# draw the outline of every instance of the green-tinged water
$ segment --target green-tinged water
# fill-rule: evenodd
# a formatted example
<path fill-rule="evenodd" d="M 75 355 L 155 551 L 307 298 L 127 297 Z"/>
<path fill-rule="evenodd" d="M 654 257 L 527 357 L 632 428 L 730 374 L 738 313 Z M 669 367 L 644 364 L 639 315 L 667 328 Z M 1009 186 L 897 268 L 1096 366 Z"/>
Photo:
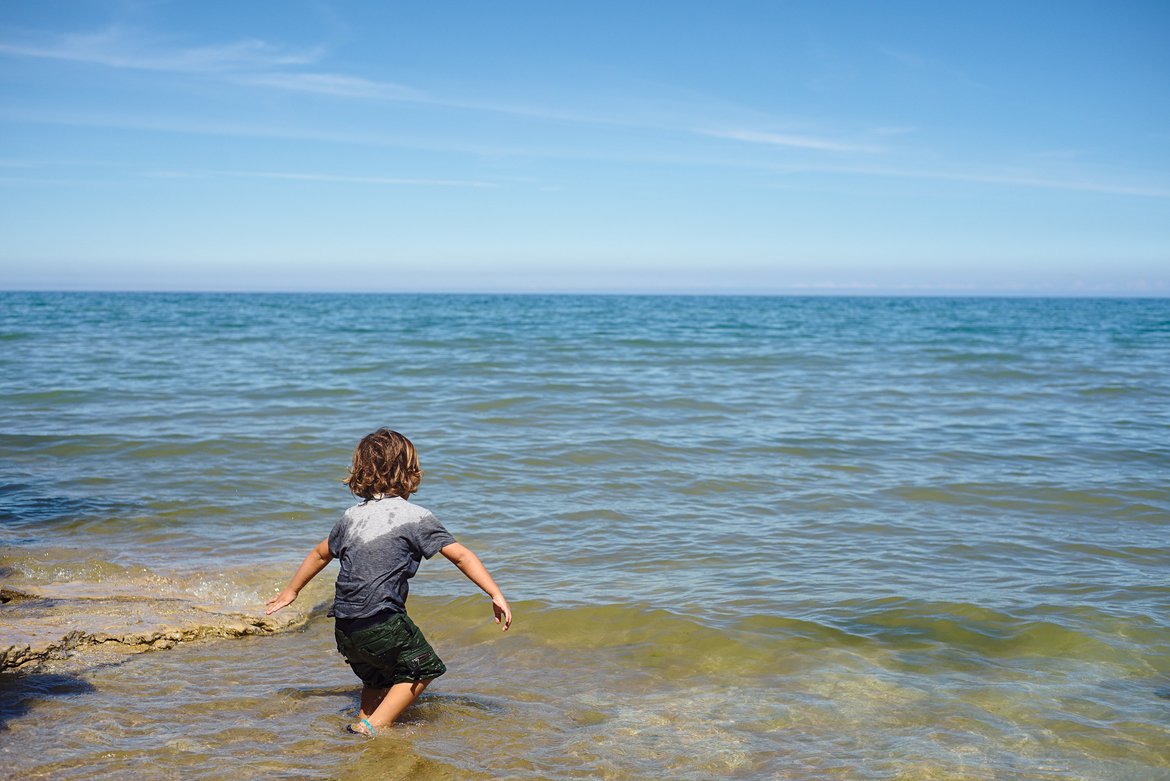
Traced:
<path fill-rule="evenodd" d="M 42 778 L 817 779 L 1170 779 L 1170 301 L 583 297 L 88 295 L 0 294 L 0 573 L 10 601 L 0 607 L 0 631 L 10 638 L 107 622 L 113 634 L 156 624 L 197 635 L 216 621 L 246 624 L 351 501 L 340 482 L 355 440 L 382 424 L 402 430 L 419 446 L 425 477 L 417 499 L 482 556 L 514 603 L 514 630 L 501 635 L 473 587 L 441 558 L 425 563 L 412 585 L 411 612 L 451 668 L 388 737 L 366 742 L 343 732 L 356 704 L 356 680 L 332 647 L 328 569 L 301 600 L 315 609 L 306 624 L 269 635 L 170 640 L 80 646 L 0 674 L 0 776 Z"/>

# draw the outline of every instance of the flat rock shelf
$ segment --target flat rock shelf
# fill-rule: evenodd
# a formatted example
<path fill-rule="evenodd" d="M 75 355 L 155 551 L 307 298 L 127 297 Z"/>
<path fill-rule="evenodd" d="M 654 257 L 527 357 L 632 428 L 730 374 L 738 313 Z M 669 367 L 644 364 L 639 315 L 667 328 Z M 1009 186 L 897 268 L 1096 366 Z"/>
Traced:
<path fill-rule="evenodd" d="M 124 591 L 111 593 L 107 585 L 97 594 L 93 583 L 63 583 L 43 584 L 6 584 L 0 591 L 0 625 L 4 626 L 0 647 L 0 671 L 33 669 L 50 660 L 74 659 L 79 662 L 94 662 L 93 655 L 117 656 L 171 648 L 180 643 L 209 638 L 226 638 L 270 634 L 301 626 L 308 620 L 310 610 L 288 608 L 272 616 L 254 615 L 235 606 L 210 603 L 180 594 L 152 593 L 127 587 Z"/>

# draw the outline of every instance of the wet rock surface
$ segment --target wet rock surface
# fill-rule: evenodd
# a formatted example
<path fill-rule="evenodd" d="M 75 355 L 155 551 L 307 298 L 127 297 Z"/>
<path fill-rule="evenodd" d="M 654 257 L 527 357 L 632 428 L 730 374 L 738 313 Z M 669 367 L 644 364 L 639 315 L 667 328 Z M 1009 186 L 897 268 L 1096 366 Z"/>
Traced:
<path fill-rule="evenodd" d="M 252 608 L 209 602 L 184 594 L 160 592 L 130 584 L 112 592 L 107 584 L 77 583 L 24 584 L 17 582 L 0 587 L 0 671 L 37 669 L 44 662 L 82 657 L 131 654 L 171 648 L 180 643 L 209 638 L 226 638 L 273 633 L 304 625 L 314 601 L 304 598 L 272 616 L 264 616 L 261 603 Z"/>

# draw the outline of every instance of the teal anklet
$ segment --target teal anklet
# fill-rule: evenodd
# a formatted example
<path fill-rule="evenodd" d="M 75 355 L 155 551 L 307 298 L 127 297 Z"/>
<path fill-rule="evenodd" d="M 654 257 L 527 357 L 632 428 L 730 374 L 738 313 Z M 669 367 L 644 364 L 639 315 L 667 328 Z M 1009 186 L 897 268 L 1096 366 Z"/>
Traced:
<path fill-rule="evenodd" d="M 361 718 L 359 724 L 363 725 L 367 731 L 363 733 L 359 730 L 354 729 L 352 725 L 347 725 L 347 731 L 353 734 L 364 734 L 370 737 L 376 737 L 377 733 L 375 729 L 367 718 Z"/>

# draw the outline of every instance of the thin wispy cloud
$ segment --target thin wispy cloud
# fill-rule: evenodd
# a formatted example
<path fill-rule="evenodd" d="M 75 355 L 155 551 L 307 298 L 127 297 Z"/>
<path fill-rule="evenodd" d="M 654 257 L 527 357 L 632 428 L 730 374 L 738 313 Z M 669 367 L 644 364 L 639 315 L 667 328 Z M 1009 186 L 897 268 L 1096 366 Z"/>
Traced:
<path fill-rule="evenodd" d="M 818 161 L 807 158 L 800 162 L 779 163 L 774 160 L 695 155 L 681 156 L 654 150 L 621 151 L 603 147 L 547 150 L 521 147 L 503 147 L 474 142 L 463 143 L 395 137 L 384 133 L 302 128 L 189 119 L 67 112 L 33 112 L 0 109 L 0 120 L 86 127 L 105 127 L 214 136 L 303 140 L 350 146 L 393 147 L 451 151 L 465 154 L 660 164 L 665 163 L 701 168 L 770 171 L 779 174 L 822 174 L 876 178 L 909 179 L 1106 194 L 1164 199 L 1170 198 L 1170 187 L 1102 180 L 1063 178 L 1032 173 L 980 171 L 959 168 L 895 166 Z M 260 178 L 324 177 L 328 175 L 249 172 L 201 171 L 185 175 L 249 176 Z M 452 186 L 496 186 L 491 183 L 471 180 L 420 179 L 415 182 Z M 410 181 L 367 177 L 368 183 L 405 184 Z M 11 167 L 23 166 L 23 162 L 11 160 L 0 163 Z M 358 184 L 363 177 L 353 177 L 348 180 Z"/>
<path fill-rule="evenodd" d="M 350 98 L 406 100 L 421 101 L 426 99 L 422 92 L 403 85 L 338 74 L 324 73 L 264 73 L 244 76 L 234 79 L 237 83 L 261 87 Z"/>
<path fill-rule="evenodd" d="M 74 167 L 89 167 L 104 168 L 118 165 L 107 160 L 61 159 L 10 159 L 0 159 L 0 168 L 51 168 Z"/>
<path fill-rule="evenodd" d="M 475 138 L 440 139 L 425 135 L 399 135 L 393 130 L 379 127 L 367 130 L 326 124 L 319 126 L 273 123 L 263 119 L 255 120 L 248 117 L 220 119 L 173 115 L 94 111 L 7 109 L 0 106 L 0 122 L 9 122 L 82 128 L 102 128 L 197 136 L 302 141 L 341 147 L 363 147 L 437 151 L 480 156 L 541 156 L 521 144 L 509 145 L 488 144 Z"/>
<path fill-rule="evenodd" d="M 203 75 L 227 83 L 255 88 L 331 96 L 341 99 L 397 102 L 604 128 L 634 128 L 658 131 L 664 139 L 694 136 L 740 143 L 746 151 L 724 161 L 695 154 L 690 160 L 670 160 L 689 165 L 943 181 L 1160 198 L 1170 197 L 1167 187 L 1037 175 L 963 170 L 961 162 L 953 159 L 951 168 L 917 167 L 909 157 L 903 167 L 843 164 L 837 155 L 872 156 L 890 152 L 890 147 L 822 134 L 773 132 L 744 127 L 697 125 L 681 110 L 655 113 L 653 100 L 646 101 L 646 111 L 623 114 L 618 110 L 590 112 L 548 105 L 496 102 L 488 98 L 437 95 L 403 84 L 316 69 L 328 52 L 324 47 L 292 48 L 253 38 L 197 47 L 174 46 L 174 40 L 131 28 L 113 26 L 93 33 L 0 39 L 0 56 L 42 58 L 115 68 Z M 121 114 L 23 113 L 11 108 L 0 112 L 1 119 L 71 125 L 143 129 L 168 132 L 265 138 L 291 138 L 335 143 L 435 149 L 487 155 L 660 162 L 664 152 L 644 146 L 615 152 L 609 135 L 569 148 L 556 143 L 542 147 L 493 145 L 474 139 L 393 137 L 382 130 L 314 127 L 280 127 L 257 122 Z M 432 179 L 406 179 L 253 172 L 215 172 L 219 175 L 396 185 L 491 186 L 484 182 Z M 784 168 L 764 154 L 750 155 L 751 147 L 805 151 L 801 164 Z M 934 69 L 935 62 L 905 51 L 889 48 L 879 52 L 907 68 Z M 867 139 L 888 140 L 916 132 L 912 126 L 893 125 L 869 130 Z M 1066 150 L 1054 150 L 1047 155 L 1059 159 Z M 0 166 L 17 167 L 12 161 L 0 161 Z M 1042 172 L 1043 153 L 1035 156 Z"/>
<path fill-rule="evenodd" d="M 638 127 L 686 134 L 694 124 L 693 118 L 672 110 L 663 115 L 649 108 L 639 113 L 617 109 L 589 111 L 567 105 L 552 105 L 539 101 L 528 103 L 495 101 L 488 97 L 434 94 L 409 85 L 357 75 L 313 69 L 329 54 L 326 47 L 291 48 L 255 38 L 195 47 L 182 47 L 173 40 L 133 28 L 114 26 L 95 32 L 0 40 L 0 56 L 41 58 L 121 69 L 189 74 L 218 79 L 238 86 L 328 96 L 343 99 L 398 102 L 541 121 L 600 127 Z M 757 143 L 813 150 L 843 152 L 875 152 L 880 148 L 818 137 L 729 130 L 698 131 L 704 135 Z M 640 97 L 638 103 L 646 106 L 655 104 Z"/>
<path fill-rule="evenodd" d="M 824 173 L 884 178 L 930 180 L 974 184 L 993 185 L 1156 198 L 1162 199 L 1170 198 L 1170 188 L 1154 185 L 1132 184 L 1086 179 L 1071 179 L 1019 173 L 980 172 L 958 169 L 931 169 L 907 167 L 820 165 L 800 165 L 796 166 L 766 166 L 775 170 L 791 173 Z"/>
<path fill-rule="evenodd" d="M 626 127 L 658 127 L 655 123 L 627 115 L 588 113 L 565 108 L 536 104 L 505 103 L 435 94 L 410 86 L 343 74 L 320 72 L 273 72 L 255 73 L 229 77 L 233 83 L 246 86 L 374 101 L 391 101 L 461 111 L 500 115 L 541 121 L 593 126 Z"/>
<path fill-rule="evenodd" d="M 190 73 L 228 73 L 243 70 L 304 65 L 316 62 L 322 54 L 322 49 L 293 50 L 275 46 L 259 39 L 250 38 L 223 44 L 185 48 L 168 41 L 118 27 L 114 27 L 95 33 L 69 34 L 37 42 L 0 41 L 0 55 L 51 59 L 125 69 Z"/>
<path fill-rule="evenodd" d="M 207 46 L 182 48 L 169 41 L 118 26 L 94 33 L 64 35 L 33 42 L 0 40 L 0 55 L 50 59 L 122 69 L 193 74 L 216 77 L 237 85 L 354 99 L 401 101 L 453 109 L 583 124 L 625 126 L 639 124 L 628 117 L 587 114 L 568 109 L 536 105 L 509 104 L 480 99 L 433 95 L 411 86 L 342 73 L 303 70 L 305 66 L 318 64 L 326 53 L 325 47 L 291 49 L 253 38 Z"/>
<path fill-rule="evenodd" d="M 913 175 L 917 178 L 946 178 L 974 183 L 994 184 L 1049 189 L 1159 198 L 1170 198 L 1170 189 L 1159 187 L 1152 187 L 1080 180 L 1069 180 L 1030 176 L 984 174 L 940 175 L 936 177 L 929 173 L 919 172 Z"/>
<path fill-rule="evenodd" d="M 498 186 L 492 182 L 472 180 L 398 177 L 356 176 L 309 172 L 240 171 L 239 170 L 197 170 L 193 171 L 162 171 L 150 172 L 149 176 L 157 178 L 215 178 L 219 177 L 352 184 L 398 186 L 446 187 L 457 188 L 488 188 Z"/>
<path fill-rule="evenodd" d="M 750 143 L 806 150 L 853 153 L 877 153 L 883 151 L 883 147 L 845 142 L 834 139 L 807 135 L 773 133 L 749 130 L 714 130 L 703 129 L 695 131 L 701 135 Z"/>

